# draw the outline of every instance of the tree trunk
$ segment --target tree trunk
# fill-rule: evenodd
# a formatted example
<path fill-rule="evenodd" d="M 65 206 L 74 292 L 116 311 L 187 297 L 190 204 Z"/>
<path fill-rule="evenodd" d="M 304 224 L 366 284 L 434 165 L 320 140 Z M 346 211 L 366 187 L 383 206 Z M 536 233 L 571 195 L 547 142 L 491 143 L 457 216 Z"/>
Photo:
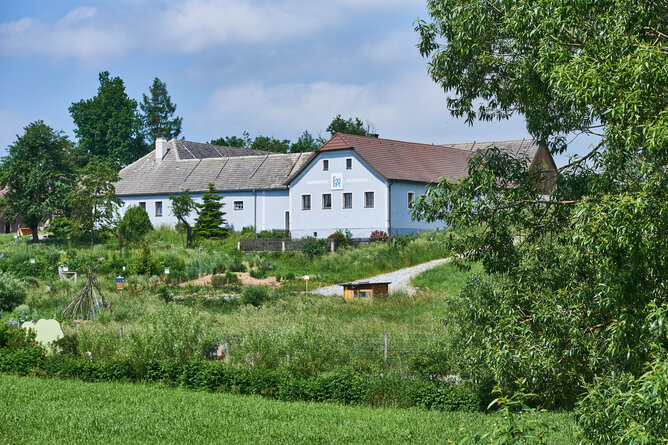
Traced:
<path fill-rule="evenodd" d="M 185 248 L 184 236 L 182 231 L 180 231 L 182 242 L 182 247 Z"/>
<path fill-rule="evenodd" d="M 184 224 L 186 228 L 187 234 L 187 247 L 191 247 L 192 243 L 192 228 L 186 221 Z"/>
<path fill-rule="evenodd" d="M 94 227 L 91 227 L 90 233 L 91 247 L 94 247 Z"/>
<path fill-rule="evenodd" d="M 32 232 L 32 243 L 37 243 L 39 242 L 38 229 L 39 223 L 38 223 L 33 226 L 30 227 L 30 228 Z"/>

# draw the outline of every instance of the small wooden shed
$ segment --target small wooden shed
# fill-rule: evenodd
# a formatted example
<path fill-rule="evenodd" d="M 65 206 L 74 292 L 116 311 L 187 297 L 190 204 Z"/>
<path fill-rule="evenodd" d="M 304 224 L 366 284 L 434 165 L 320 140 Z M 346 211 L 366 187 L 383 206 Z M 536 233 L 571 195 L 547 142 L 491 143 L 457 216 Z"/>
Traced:
<path fill-rule="evenodd" d="M 344 299 L 347 301 L 351 301 L 355 299 L 366 299 L 373 300 L 375 297 L 388 294 L 388 289 L 390 282 L 373 282 L 375 283 L 358 281 L 356 282 L 352 282 L 340 284 L 343 288 L 344 292 Z"/>

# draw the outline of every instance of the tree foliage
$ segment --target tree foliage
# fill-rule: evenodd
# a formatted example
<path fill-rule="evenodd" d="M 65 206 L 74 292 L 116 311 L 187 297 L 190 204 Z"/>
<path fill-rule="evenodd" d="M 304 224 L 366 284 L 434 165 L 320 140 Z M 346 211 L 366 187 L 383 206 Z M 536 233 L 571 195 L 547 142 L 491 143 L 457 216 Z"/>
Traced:
<path fill-rule="evenodd" d="M 250 147 L 255 150 L 260 150 L 272 152 L 283 153 L 288 153 L 290 146 L 290 141 L 286 139 L 282 140 L 277 139 L 273 137 L 265 136 L 257 136 L 253 141 Z"/>
<path fill-rule="evenodd" d="M 196 208 L 196 206 L 188 190 L 187 189 L 176 195 L 170 194 L 169 197 L 172 213 L 186 229 L 187 237 L 187 242 L 186 246 L 189 247 L 192 245 L 192 227 L 188 219 L 190 215 Z"/>
<path fill-rule="evenodd" d="M 3 187 L 7 187 L 4 197 L 4 207 L 5 217 L 9 220 L 15 220 L 20 217 L 33 232 L 33 242 L 38 242 L 37 230 L 39 223 L 49 220 L 54 210 L 60 209 L 64 206 L 66 197 L 74 178 L 73 167 L 68 160 L 68 154 L 72 147 L 71 143 L 62 132 L 57 132 L 40 120 L 32 123 L 25 127 L 23 135 L 17 138 L 16 142 L 9 146 L 8 154 L 3 160 L 0 172 L 0 182 Z"/>
<path fill-rule="evenodd" d="M 71 105 L 69 110 L 76 127 L 74 131 L 79 141 L 79 148 L 85 155 L 105 158 L 109 163 L 117 168 L 128 164 L 136 160 L 148 152 L 148 147 L 143 143 L 142 126 L 142 120 L 137 110 L 137 101 L 128 97 L 123 81 L 118 77 L 110 77 L 109 72 L 105 71 L 99 74 L 99 80 L 100 84 L 97 95 L 90 99 L 84 99 Z"/>
<path fill-rule="evenodd" d="M 222 198 L 214 193 L 214 183 L 208 183 L 208 189 L 203 195 L 201 204 L 196 204 L 199 214 L 195 224 L 195 236 L 203 238 L 226 238 L 229 234 L 229 229 L 225 227 L 226 221 L 224 218 L 225 213 L 221 209 L 225 203 L 220 202 Z"/>
<path fill-rule="evenodd" d="M 143 93 L 143 101 L 140 105 L 142 113 L 142 119 L 145 137 L 149 145 L 153 143 L 159 136 L 168 140 L 176 138 L 181 134 L 182 118 L 174 115 L 177 106 L 171 102 L 171 98 L 168 94 L 166 84 L 156 77 L 153 82 L 149 90 L 150 97 Z"/>
<path fill-rule="evenodd" d="M 313 137 L 308 131 L 304 131 L 300 137 L 290 147 L 290 153 L 304 152 L 308 152 L 317 150 L 322 143 L 318 140 Z"/>
<path fill-rule="evenodd" d="M 668 56 L 668 5 L 664 2 L 612 0 L 589 2 L 580 0 L 552 1 L 432 0 L 428 2 L 431 22 L 417 21 L 420 53 L 430 58 L 429 74 L 449 95 L 447 102 L 452 114 L 468 121 L 504 119 L 517 112 L 525 117 L 528 131 L 555 154 L 568 150 L 567 134 L 599 134 L 600 140 L 587 155 L 576 157 L 555 172 L 529 170 L 526 160 L 513 159 L 497 150 L 471 159 L 468 176 L 453 183 L 443 181 L 414 203 L 414 216 L 430 220 L 444 220 L 450 227 L 465 228 L 467 235 L 455 242 L 458 251 L 482 261 L 490 276 L 471 281 L 466 291 L 461 359 L 467 374 L 474 378 L 492 377 L 506 392 L 517 391 L 516 382 L 526 377 L 527 390 L 538 394 L 541 404 L 570 407 L 598 377 L 626 373 L 637 378 L 665 347 L 666 337 L 652 336 L 654 307 L 668 307 L 668 172 Z M 540 188 L 541 181 L 557 180 L 553 195 L 545 197 Z"/>
<path fill-rule="evenodd" d="M 128 208 L 118 225 L 117 230 L 125 241 L 136 242 L 140 241 L 143 237 L 154 229 L 149 216 L 145 209 L 139 206 L 133 206 Z"/>
<path fill-rule="evenodd" d="M 103 159 L 94 156 L 80 174 L 77 185 L 71 191 L 69 195 L 69 203 L 72 210 L 72 219 L 78 223 L 82 230 L 90 233 L 91 246 L 94 244 L 94 231 L 106 230 L 112 226 L 118 207 L 121 203 L 115 192 L 115 184 L 119 179 L 118 172 Z"/>
<path fill-rule="evenodd" d="M 337 133 L 343 133 L 357 135 L 367 136 L 375 131 L 372 123 L 364 124 L 358 117 L 345 119 L 344 120 L 339 113 L 331 122 L 326 129 L 332 137 Z"/>

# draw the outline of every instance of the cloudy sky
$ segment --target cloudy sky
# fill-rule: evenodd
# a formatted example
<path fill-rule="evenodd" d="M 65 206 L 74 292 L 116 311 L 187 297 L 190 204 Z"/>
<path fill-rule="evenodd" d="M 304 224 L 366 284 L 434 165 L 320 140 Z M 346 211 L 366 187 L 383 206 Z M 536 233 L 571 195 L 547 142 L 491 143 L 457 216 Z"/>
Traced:
<path fill-rule="evenodd" d="M 71 103 L 96 95 L 99 71 L 106 70 L 124 80 L 128 94 L 139 101 L 156 76 L 165 82 L 179 115 L 184 119 L 182 137 L 203 143 L 213 138 L 250 132 L 251 136 L 264 135 L 295 140 L 304 130 L 325 136 L 325 129 L 335 115 L 355 116 L 373 124 L 381 137 L 428 143 L 440 143 L 529 138 L 521 117 L 502 123 L 477 123 L 472 127 L 448 115 L 444 92 L 427 77 L 427 61 L 419 56 L 413 22 L 417 18 L 428 18 L 424 0 L 294 0 L 278 1 L 256 0 L 54 0 L 30 1 L 0 0 L 0 156 L 29 122 L 40 119 L 74 138 L 72 120 L 67 110 Z"/>

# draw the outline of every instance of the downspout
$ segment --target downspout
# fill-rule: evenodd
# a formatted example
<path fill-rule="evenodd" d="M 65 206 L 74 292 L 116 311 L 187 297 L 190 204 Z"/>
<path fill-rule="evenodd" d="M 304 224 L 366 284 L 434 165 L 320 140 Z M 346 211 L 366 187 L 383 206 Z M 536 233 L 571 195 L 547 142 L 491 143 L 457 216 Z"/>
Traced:
<path fill-rule="evenodd" d="M 257 190 L 254 189 L 253 191 L 254 197 L 254 224 L 253 224 L 255 232 L 257 233 Z"/>
<path fill-rule="evenodd" d="M 391 230 L 391 189 L 392 181 L 388 179 L 388 203 L 387 207 L 388 211 L 387 222 L 388 234 L 390 237 L 392 233 Z"/>

